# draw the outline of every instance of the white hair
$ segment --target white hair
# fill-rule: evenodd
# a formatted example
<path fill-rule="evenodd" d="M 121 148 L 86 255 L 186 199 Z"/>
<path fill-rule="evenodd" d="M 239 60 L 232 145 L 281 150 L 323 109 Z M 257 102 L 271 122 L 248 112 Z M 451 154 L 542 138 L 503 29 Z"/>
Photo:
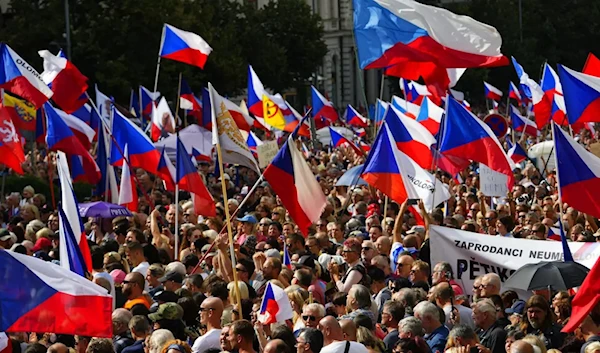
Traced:
<path fill-rule="evenodd" d="M 484 276 L 482 280 L 487 280 L 489 284 L 490 284 L 494 285 L 499 291 L 501 288 L 501 280 L 499 275 L 495 273 L 489 273 L 485 275 Z"/>
<path fill-rule="evenodd" d="M 311 304 L 306 304 L 304 307 L 304 309 L 312 311 L 316 311 L 320 317 L 324 317 L 325 315 L 325 307 L 322 305 L 318 303 L 309 303 Z"/>
<path fill-rule="evenodd" d="M 422 317 L 423 318 L 427 317 L 441 321 L 440 318 L 439 311 L 437 307 L 437 306 L 432 303 L 427 301 L 425 301 L 418 303 L 413 309 L 413 313 Z"/>
<path fill-rule="evenodd" d="M 495 306 L 493 302 L 489 299 L 484 299 L 474 303 L 474 307 L 478 309 L 481 312 L 489 313 L 490 315 L 495 316 L 497 311 Z"/>
<path fill-rule="evenodd" d="M 172 262 L 168 264 L 165 269 L 165 273 L 172 271 L 178 272 L 180 274 L 185 277 L 186 275 L 186 269 L 184 264 L 180 262 Z"/>
<path fill-rule="evenodd" d="M 129 322 L 132 318 L 133 317 L 132 313 L 128 310 L 123 308 L 117 308 L 112 314 L 112 321 L 115 321 L 127 326 Z"/>
<path fill-rule="evenodd" d="M 164 329 L 159 329 L 151 333 L 149 343 L 149 353 L 160 353 L 165 343 L 175 339 L 173 335 L 170 330 Z"/>
<path fill-rule="evenodd" d="M 402 333 L 411 333 L 415 336 L 423 336 L 424 332 L 421 321 L 414 317 L 415 316 L 411 316 L 402 319 L 398 325 L 398 331 Z"/>

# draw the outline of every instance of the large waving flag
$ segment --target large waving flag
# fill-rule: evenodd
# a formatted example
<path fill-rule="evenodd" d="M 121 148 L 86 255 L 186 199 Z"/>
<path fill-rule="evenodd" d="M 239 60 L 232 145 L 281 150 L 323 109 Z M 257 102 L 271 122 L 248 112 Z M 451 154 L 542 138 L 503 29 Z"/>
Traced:
<path fill-rule="evenodd" d="M 512 159 L 515 164 L 523 161 L 527 159 L 528 157 L 526 152 L 523 148 L 519 143 L 515 143 L 513 146 L 510 142 L 511 141 L 507 141 L 508 148 L 507 155 Z"/>
<path fill-rule="evenodd" d="M 164 96 L 159 100 L 158 106 L 152 108 L 152 117 L 151 136 L 153 141 L 158 141 L 162 137 L 175 132 L 175 120 L 173 115 Z"/>
<path fill-rule="evenodd" d="M 276 129 L 284 131 L 286 126 L 286 121 L 282 111 L 280 107 L 273 101 L 269 95 L 265 94 L 262 99 L 263 108 L 262 110 L 265 123 L 271 126 Z"/>
<path fill-rule="evenodd" d="M 32 103 L 38 110 L 54 94 L 42 79 L 41 75 L 30 65 L 7 45 L 0 42 L 0 87 L 25 99 Z"/>
<path fill-rule="evenodd" d="M 331 137 L 331 143 L 332 147 L 348 146 L 354 150 L 359 156 L 364 154 L 364 152 L 351 141 L 335 130 L 331 127 L 329 127 L 329 129 Z"/>
<path fill-rule="evenodd" d="M 538 131 L 537 127 L 534 122 L 529 119 L 524 117 L 520 114 L 518 109 L 512 105 L 510 105 L 510 117 L 512 125 L 512 129 L 516 131 L 521 132 L 534 137 L 538 136 Z"/>
<path fill-rule="evenodd" d="M 319 219 L 322 211 L 326 204 L 326 198 L 319 184 L 303 156 L 302 152 L 299 151 L 293 139 L 295 134 L 292 133 L 271 163 L 264 171 L 264 176 L 271 186 L 273 190 L 280 198 L 284 206 L 288 211 L 291 217 L 298 226 L 301 232 L 304 236 L 308 236 L 308 229 L 311 224 Z"/>
<path fill-rule="evenodd" d="M 122 166 L 121 178 L 120 183 L 119 193 L 118 204 L 123 206 L 133 212 L 138 212 L 138 196 L 135 184 L 134 176 L 132 175 L 128 164 L 124 163 Z M 124 151 L 124 156 L 126 160 L 129 158 L 128 147 L 126 143 Z"/>
<path fill-rule="evenodd" d="M 194 209 L 200 211 L 198 214 L 203 216 L 210 217 L 216 216 L 216 207 L 213 199 L 192 162 L 190 155 L 179 138 L 177 138 L 177 150 L 176 183 L 182 191 L 184 190 L 194 194 Z"/>
<path fill-rule="evenodd" d="M 568 204 L 577 210 L 596 217 L 600 217 L 600 199 L 598 198 L 597 191 L 600 186 L 600 159 L 588 151 L 570 137 L 557 125 L 553 123 L 553 129 L 557 167 L 557 177 L 559 184 L 562 201 Z"/>
<path fill-rule="evenodd" d="M 366 118 L 365 118 L 355 109 L 349 104 L 347 107 L 345 114 L 345 118 L 346 124 L 350 125 L 351 126 L 362 127 L 364 128 L 368 126 L 368 122 Z"/>
<path fill-rule="evenodd" d="M 522 104 L 523 102 L 521 95 L 518 89 L 514 84 L 513 82 L 510 82 L 509 87 L 509 98 L 517 100 L 518 104 Z"/>
<path fill-rule="evenodd" d="M 57 154 L 57 166 L 61 189 L 61 203 L 59 207 L 59 247 L 61 263 L 61 267 L 69 270 L 83 277 L 92 270 L 91 255 L 84 229 L 81 221 L 77 199 L 74 193 L 66 154 L 59 151 Z"/>
<path fill-rule="evenodd" d="M 501 100 L 503 93 L 502 91 L 488 83 L 484 81 L 484 89 L 485 97 L 492 100 L 497 101 Z"/>
<path fill-rule="evenodd" d="M 600 278 L 600 256 L 596 261 L 591 270 L 585 278 L 571 302 L 572 310 L 572 314 L 564 327 L 561 331 L 566 333 L 575 331 L 588 316 L 600 301 L 600 281 L 597 280 Z"/>
<path fill-rule="evenodd" d="M 563 94 L 562 86 L 558 76 L 551 66 L 545 63 L 541 83 L 541 87 L 550 102 L 552 102 L 551 113 L 552 120 L 561 125 L 567 125 L 568 121 L 566 117 L 566 109 Z"/>
<path fill-rule="evenodd" d="M 11 119 L 5 107 L 0 103 L 0 163 L 5 165 L 7 167 L 12 169 L 19 174 L 23 174 L 22 163 L 26 162 L 23 147 L 21 143 L 20 138 L 14 123 Z"/>
<path fill-rule="evenodd" d="M 535 115 L 536 124 L 539 129 L 543 128 L 548 122 L 551 116 L 552 107 L 552 103 L 544 93 L 541 87 L 537 82 L 530 78 L 521 65 L 520 65 L 513 56 L 512 60 L 516 73 L 520 80 L 520 86 L 524 94 L 533 104 L 533 111 Z"/>
<path fill-rule="evenodd" d="M 93 128 L 80 119 L 61 110 L 55 109 L 58 114 L 85 148 L 88 151 L 91 147 L 92 141 L 94 140 L 96 133 Z"/>
<path fill-rule="evenodd" d="M 60 112 L 48 103 L 47 102 L 44 106 L 46 117 L 47 126 L 46 133 L 46 142 L 50 150 L 59 150 L 66 152 L 70 155 L 79 155 L 83 156 L 90 153 L 88 151 L 71 129 L 62 117 Z"/>
<path fill-rule="evenodd" d="M 105 289 L 69 270 L 65 269 L 58 265 L 30 256 L 20 254 L 12 251 L 0 250 L 0 306 L 2 310 L 0 317 L 0 331 L 19 332 L 52 332 L 58 334 L 80 335 L 112 338 L 112 297 Z"/>
<path fill-rule="evenodd" d="M 286 293 L 283 289 L 269 282 L 268 281 L 257 318 L 259 322 L 265 325 L 280 322 L 285 322 L 293 317 L 293 310 Z"/>
<path fill-rule="evenodd" d="M 325 97 L 313 86 L 311 86 L 312 108 L 312 114 L 315 119 L 320 118 L 325 118 L 331 121 L 331 122 L 335 122 L 338 118 L 338 114 L 335 108 L 331 102 Z"/>
<path fill-rule="evenodd" d="M 124 162 L 123 151 L 128 144 L 129 162 L 131 168 L 141 168 L 151 173 L 156 173 L 160 157 L 159 153 L 147 135 L 136 125 L 124 116 L 120 111 L 113 107 L 112 134 L 113 137 L 110 150 L 110 161 L 113 166 L 121 166 Z"/>
<path fill-rule="evenodd" d="M 184 31 L 166 23 L 163 28 L 160 51 L 160 57 L 181 62 L 198 67 L 203 68 L 212 49 L 208 43 L 201 37 L 195 33 Z"/>
<path fill-rule="evenodd" d="M 44 82 L 49 85 L 53 93 L 52 100 L 66 112 L 70 114 L 83 106 L 87 101 L 87 97 L 85 94 L 88 88 L 87 79 L 68 59 L 54 55 L 47 50 L 42 50 L 37 53 L 43 58 L 44 71 L 41 75 Z"/>
<path fill-rule="evenodd" d="M 450 196 L 448 191 L 440 181 L 435 182 L 434 177 L 422 168 L 413 160 L 398 149 L 395 143 L 391 128 L 386 118 L 367 158 L 361 178 L 374 187 L 380 190 L 396 202 L 401 203 L 408 199 L 422 199 L 426 207 L 430 211 L 436 206 L 432 203 L 440 204 L 447 200 Z"/>
<path fill-rule="evenodd" d="M 418 105 L 396 96 L 392 97 L 391 105 L 407 116 L 411 118 L 416 120 L 419 115 L 420 111 L 420 106 Z"/>
<path fill-rule="evenodd" d="M 392 134 L 393 140 L 396 144 L 398 149 L 416 162 L 422 169 L 431 169 L 433 164 L 431 146 L 437 142 L 432 134 L 422 125 L 418 122 L 408 117 L 394 107 L 390 107 L 387 111 L 385 118 L 385 122 L 389 128 Z"/>
<path fill-rule="evenodd" d="M 514 177 L 512 171 L 514 164 L 506 154 L 497 138 L 491 129 L 485 123 L 470 112 L 464 106 L 454 99 L 448 99 L 448 114 L 445 121 L 438 149 L 440 153 L 450 156 L 471 160 L 482 163 L 493 170 L 508 176 L 507 186 L 511 189 L 514 182 Z"/>
<path fill-rule="evenodd" d="M 600 78 L 595 76 L 589 75 L 575 71 L 564 66 L 558 64 L 558 72 L 564 93 L 564 97 L 569 124 L 588 122 L 596 122 L 600 121 Z"/>
<path fill-rule="evenodd" d="M 4 95 L 3 104 L 16 127 L 18 132 L 27 131 L 34 131 L 36 128 L 37 119 L 36 118 L 36 109 L 34 105 L 28 101 L 17 98 L 5 93 Z"/>
<path fill-rule="evenodd" d="M 428 97 L 424 97 L 421 103 L 420 109 L 416 121 L 422 125 L 434 136 L 438 133 L 441 122 L 442 117 L 444 113 L 444 110 L 432 102 Z"/>
<path fill-rule="evenodd" d="M 211 114 L 213 137 L 213 145 L 219 144 L 222 150 L 223 163 L 239 164 L 258 171 L 260 170 L 254 157 L 246 144 L 244 139 L 233 117 L 226 104 L 226 99 L 219 95 L 210 82 L 209 84 Z"/>
<path fill-rule="evenodd" d="M 358 51 L 359 62 L 361 69 L 388 67 L 410 61 L 420 63 L 431 63 L 441 68 L 463 68 L 506 65 L 509 61 L 500 52 L 502 38 L 496 29 L 466 16 L 460 16 L 444 9 L 423 4 L 410 0 L 396 0 L 392 1 L 376 0 L 354 0 L 354 27 Z"/>

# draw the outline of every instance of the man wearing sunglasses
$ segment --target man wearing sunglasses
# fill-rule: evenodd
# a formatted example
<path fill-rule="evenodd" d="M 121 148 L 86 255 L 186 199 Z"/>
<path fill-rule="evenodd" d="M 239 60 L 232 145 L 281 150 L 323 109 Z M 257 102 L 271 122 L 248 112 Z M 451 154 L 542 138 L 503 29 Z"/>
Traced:
<path fill-rule="evenodd" d="M 205 334 L 196 339 L 192 347 L 192 353 L 201 353 L 213 348 L 220 349 L 221 322 L 221 318 L 224 308 L 221 299 L 214 297 L 209 297 L 202 302 L 199 313 L 200 321 L 200 325 L 206 325 L 207 330 Z"/>
<path fill-rule="evenodd" d="M 303 308 L 302 319 L 305 327 L 317 328 L 319 322 L 325 315 L 325 309 L 323 305 L 316 303 L 306 304 Z"/>

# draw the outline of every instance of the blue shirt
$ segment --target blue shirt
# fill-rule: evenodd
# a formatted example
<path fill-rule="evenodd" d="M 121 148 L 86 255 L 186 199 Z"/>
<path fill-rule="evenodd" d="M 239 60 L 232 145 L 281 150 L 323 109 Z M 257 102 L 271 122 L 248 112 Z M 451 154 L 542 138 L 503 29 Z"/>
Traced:
<path fill-rule="evenodd" d="M 131 346 L 127 347 L 122 350 L 122 353 L 144 353 L 144 348 L 143 346 L 144 340 L 137 340 Z"/>
<path fill-rule="evenodd" d="M 426 335 L 424 337 L 430 348 L 432 353 L 437 353 L 435 351 L 444 352 L 449 332 L 448 328 L 446 326 L 442 325 L 435 330 L 431 333 Z"/>

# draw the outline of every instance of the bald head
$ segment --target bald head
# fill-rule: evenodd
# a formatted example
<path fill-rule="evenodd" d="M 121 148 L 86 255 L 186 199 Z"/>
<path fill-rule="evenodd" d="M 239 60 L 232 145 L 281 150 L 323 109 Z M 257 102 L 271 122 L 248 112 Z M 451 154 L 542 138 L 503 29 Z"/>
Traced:
<path fill-rule="evenodd" d="M 55 343 L 48 348 L 47 353 L 68 353 L 68 348 L 65 344 L 61 343 Z"/>
<path fill-rule="evenodd" d="M 289 353 L 290 349 L 285 342 L 281 339 L 273 339 L 275 340 L 270 340 L 265 347 L 263 353 Z"/>
<path fill-rule="evenodd" d="M 200 317 L 201 323 L 206 324 L 209 329 L 215 328 L 219 329 L 220 327 L 221 319 L 224 308 L 222 300 L 216 297 L 208 297 L 202 302 L 201 307 Z"/>
<path fill-rule="evenodd" d="M 324 346 L 328 345 L 334 341 L 343 341 L 344 337 L 342 329 L 340 325 L 336 319 L 332 316 L 327 316 L 322 319 L 319 322 L 318 328 L 323 332 L 324 338 Z"/>
<path fill-rule="evenodd" d="M 534 349 L 532 345 L 522 340 L 518 340 L 514 342 L 513 342 L 510 348 L 510 353 L 534 353 Z"/>
<path fill-rule="evenodd" d="M 128 274 L 127 275 L 125 279 L 125 280 L 129 282 L 133 282 L 136 284 L 143 290 L 145 285 L 145 280 L 143 275 L 137 272 L 132 272 Z"/>
<path fill-rule="evenodd" d="M 357 339 L 357 329 L 356 325 L 353 320 L 348 319 L 344 319 L 339 321 L 339 324 L 342 330 L 344 337 L 345 340 L 352 341 L 356 341 Z"/>

